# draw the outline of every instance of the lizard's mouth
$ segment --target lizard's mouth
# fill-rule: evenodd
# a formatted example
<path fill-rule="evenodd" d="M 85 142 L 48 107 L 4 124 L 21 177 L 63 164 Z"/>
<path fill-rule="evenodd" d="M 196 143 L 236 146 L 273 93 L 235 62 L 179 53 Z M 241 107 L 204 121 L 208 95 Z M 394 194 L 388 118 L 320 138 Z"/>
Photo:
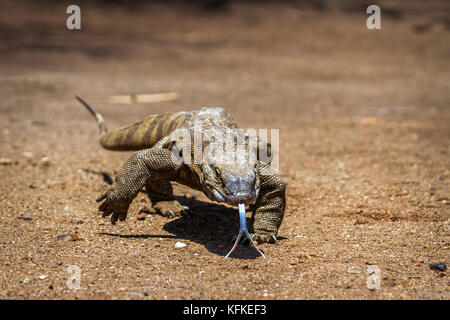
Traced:
<path fill-rule="evenodd" d="M 210 191 L 207 195 L 209 199 L 215 201 L 228 204 L 235 205 L 240 204 L 238 203 L 249 204 L 254 203 L 258 195 L 258 189 L 254 192 L 246 192 L 231 194 L 226 194 L 222 191 L 210 186 Z"/>

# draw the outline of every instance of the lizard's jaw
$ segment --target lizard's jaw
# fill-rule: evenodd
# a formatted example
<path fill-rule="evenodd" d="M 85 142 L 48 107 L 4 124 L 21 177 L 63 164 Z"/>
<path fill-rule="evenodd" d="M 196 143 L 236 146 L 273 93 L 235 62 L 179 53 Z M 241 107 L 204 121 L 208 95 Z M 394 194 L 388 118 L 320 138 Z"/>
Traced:
<path fill-rule="evenodd" d="M 216 201 L 222 203 L 226 203 L 232 205 L 236 205 L 240 203 L 245 204 L 250 204 L 255 202 L 258 195 L 258 189 L 256 189 L 256 192 L 246 192 L 231 194 L 226 194 L 212 187 L 211 192 L 207 192 L 206 194 L 210 200 Z"/>

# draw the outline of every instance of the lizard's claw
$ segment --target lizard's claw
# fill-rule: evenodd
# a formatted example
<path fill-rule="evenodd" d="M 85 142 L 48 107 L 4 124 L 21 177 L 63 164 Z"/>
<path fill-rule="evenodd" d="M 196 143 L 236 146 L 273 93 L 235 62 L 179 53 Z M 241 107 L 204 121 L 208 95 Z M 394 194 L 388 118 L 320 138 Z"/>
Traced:
<path fill-rule="evenodd" d="M 276 237 L 274 235 L 258 234 L 253 233 L 249 233 L 252 239 L 256 244 L 269 243 L 276 243 L 277 241 Z M 249 238 L 247 237 L 242 237 L 240 241 L 239 240 L 239 244 L 245 245 L 249 245 L 250 243 Z M 234 243 L 237 239 L 237 235 L 233 237 L 231 242 Z"/>
<path fill-rule="evenodd" d="M 180 204 L 177 200 L 172 200 L 174 201 L 161 201 L 156 203 L 152 208 L 156 210 L 156 214 L 157 213 L 165 217 L 173 218 L 174 217 L 183 215 L 183 214 L 188 212 L 189 208 Z"/>
<path fill-rule="evenodd" d="M 123 221 L 126 219 L 128 210 L 130 204 L 129 200 L 119 197 L 117 192 L 112 185 L 107 191 L 96 198 L 96 202 L 104 201 L 99 207 L 99 211 L 102 212 L 102 217 L 106 217 L 111 215 L 111 222 L 113 225 L 116 224 L 117 220 Z"/>

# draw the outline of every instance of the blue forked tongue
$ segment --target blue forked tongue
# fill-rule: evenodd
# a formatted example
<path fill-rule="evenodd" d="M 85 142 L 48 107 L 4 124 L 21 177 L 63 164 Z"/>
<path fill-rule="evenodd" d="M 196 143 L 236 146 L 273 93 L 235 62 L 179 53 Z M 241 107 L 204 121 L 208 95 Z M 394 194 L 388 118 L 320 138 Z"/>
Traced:
<path fill-rule="evenodd" d="M 234 244 L 232 248 L 224 258 L 228 258 L 231 253 L 235 250 L 244 232 L 247 237 L 251 243 L 262 257 L 266 258 L 262 251 L 257 247 L 249 233 L 246 224 L 246 217 L 245 204 L 241 203 L 238 204 L 239 211 L 240 223 L 240 227 L 238 235 Z"/>

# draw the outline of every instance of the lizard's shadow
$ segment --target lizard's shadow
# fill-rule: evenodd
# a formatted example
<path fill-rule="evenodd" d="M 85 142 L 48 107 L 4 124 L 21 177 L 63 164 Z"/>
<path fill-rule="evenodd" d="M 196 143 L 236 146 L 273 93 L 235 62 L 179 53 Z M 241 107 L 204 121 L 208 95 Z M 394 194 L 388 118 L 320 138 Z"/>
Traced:
<path fill-rule="evenodd" d="M 239 230 L 239 222 L 238 209 L 228 207 L 223 205 L 201 201 L 192 198 L 182 197 L 175 197 L 181 204 L 189 207 L 191 214 L 185 215 L 169 220 L 163 227 L 164 230 L 174 235 L 172 236 L 168 235 L 148 234 L 131 235 L 127 234 L 123 234 L 101 233 L 104 235 L 123 238 L 163 238 L 184 239 L 196 242 L 205 246 L 209 251 L 218 255 L 225 256 L 233 246 L 233 237 L 236 236 Z M 255 259 L 261 256 L 251 245 L 245 244 L 240 244 L 228 258 L 249 259 Z M 251 222 L 247 218 L 247 226 Z"/>
<path fill-rule="evenodd" d="M 168 221 L 162 229 L 173 234 L 178 238 L 185 239 L 199 243 L 205 246 L 209 251 L 219 255 L 225 256 L 233 245 L 233 238 L 238 234 L 239 228 L 239 220 L 238 209 L 214 203 L 206 202 L 181 196 L 176 198 L 181 204 L 190 207 L 191 214 Z M 240 244 L 230 256 L 230 258 L 249 259 L 255 259 L 261 256 L 251 245 L 245 244 Z M 250 224 L 249 218 L 247 218 L 247 225 Z"/>

